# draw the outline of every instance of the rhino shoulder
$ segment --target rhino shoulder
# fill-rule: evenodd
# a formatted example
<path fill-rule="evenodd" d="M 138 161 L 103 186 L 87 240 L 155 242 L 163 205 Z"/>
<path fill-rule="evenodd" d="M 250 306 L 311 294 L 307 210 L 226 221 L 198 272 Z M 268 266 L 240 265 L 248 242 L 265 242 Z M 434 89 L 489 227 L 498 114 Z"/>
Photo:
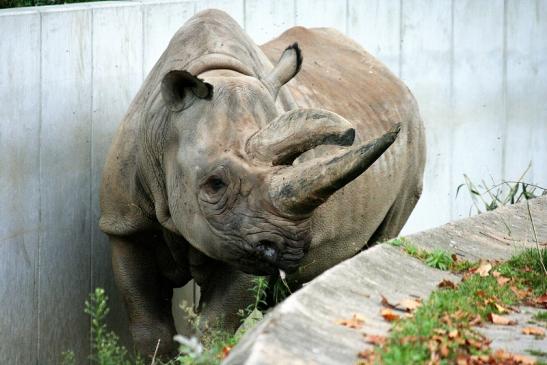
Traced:
<path fill-rule="evenodd" d="M 138 171 L 138 165 L 136 160 L 137 146 L 134 140 L 132 131 L 122 124 L 119 129 L 108 154 L 103 173 L 100 195 L 100 203 L 101 213 L 99 221 L 99 227 L 106 234 L 123 236 L 150 229 L 156 226 L 154 212 Z"/>

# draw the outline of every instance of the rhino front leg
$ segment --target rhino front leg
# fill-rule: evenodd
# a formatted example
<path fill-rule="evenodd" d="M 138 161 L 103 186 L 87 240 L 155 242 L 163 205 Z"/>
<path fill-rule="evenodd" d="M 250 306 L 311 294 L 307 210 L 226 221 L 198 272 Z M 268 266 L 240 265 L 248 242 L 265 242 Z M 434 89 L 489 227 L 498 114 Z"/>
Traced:
<path fill-rule="evenodd" d="M 253 276 L 237 270 L 228 265 L 212 259 L 208 264 L 208 269 L 198 273 L 194 272 L 196 280 L 200 286 L 201 292 L 199 307 L 199 313 L 202 319 L 202 323 L 204 322 L 211 326 L 219 326 L 224 330 L 231 333 L 235 332 L 241 323 L 240 310 L 245 308 L 250 304 L 254 302 L 254 297 L 250 290 L 253 284 L 252 282 Z"/>
<path fill-rule="evenodd" d="M 112 263 L 116 282 L 123 298 L 128 312 L 130 331 L 137 351 L 147 357 L 152 355 L 159 340 L 161 340 L 158 351 L 159 355 L 171 355 L 177 350 L 172 338 L 176 334 L 171 308 L 171 303 L 173 288 L 169 281 L 162 276 L 158 267 L 155 245 L 159 243 L 154 241 L 154 236 L 141 237 L 131 237 L 131 238 L 111 236 L 110 240 L 112 244 Z"/>

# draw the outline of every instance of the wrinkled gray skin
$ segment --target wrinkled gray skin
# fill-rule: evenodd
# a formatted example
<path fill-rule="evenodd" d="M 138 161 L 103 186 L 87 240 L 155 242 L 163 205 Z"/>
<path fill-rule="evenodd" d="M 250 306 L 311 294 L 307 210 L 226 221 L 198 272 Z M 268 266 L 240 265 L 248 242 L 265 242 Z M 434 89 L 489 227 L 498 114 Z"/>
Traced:
<path fill-rule="evenodd" d="M 248 288 L 251 274 L 275 274 L 281 269 L 289 273 L 289 282 L 296 287 L 376 241 L 397 235 L 419 198 L 425 158 L 423 129 L 415 101 L 406 87 L 381 64 L 346 37 L 333 30 L 293 28 L 260 49 L 226 13 L 212 10 L 198 13 L 178 31 L 144 83 L 125 116 L 114 139 L 103 174 L 100 227 L 111 238 L 115 278 L 129 312 L 130 328 L 136 347 L 141 353 L 150 355 L 161 338 L 160 355 L 174 351 L 172 339 L 175 331 L 171 309 L 172 290 L 194 278 L 201 288 L 200 314 L 208 321 L 222 320 L 226 329 L 235 329 L 239 322 L 237 311 L 250 303 Z M 307 58 L 301 67 L 300 47 Z"/>

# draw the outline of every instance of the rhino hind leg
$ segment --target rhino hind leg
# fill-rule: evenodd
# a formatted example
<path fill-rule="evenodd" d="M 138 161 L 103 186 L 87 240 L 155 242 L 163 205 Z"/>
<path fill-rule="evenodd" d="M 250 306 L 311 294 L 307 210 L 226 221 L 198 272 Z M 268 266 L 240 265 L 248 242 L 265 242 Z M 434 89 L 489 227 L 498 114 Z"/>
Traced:
<path fill-rule="evenodd" d="M 176 354 L 176 347 L 172 337 L 176 334 L 171 308 L 173 289 L 172 283 L 160 273 L 155 253 L 157 242 L 153 242 L 154 237 L 147 235 L 143 237 L 133 237 L 129 238 L 111 236 L 113 269 L 118 288 L 124 300 L 129 317 L 129 325 L 135 348 L 141 354 L 147 358 L 153 355 L 159 340 L 160 344 L 158 350 L 160 356 L 171 356 Z"/>
<path fill-rule="evenodd" d="M 379 242 L 383 242 L 398 236 L 420 198 L 422 190 L 422 186 L 419 182 L 415 190 L 407 189 L 403 190 L 397 197 L 391 206 L 382 222 L 373 234 L 363 249 L 366 249 Z"/>

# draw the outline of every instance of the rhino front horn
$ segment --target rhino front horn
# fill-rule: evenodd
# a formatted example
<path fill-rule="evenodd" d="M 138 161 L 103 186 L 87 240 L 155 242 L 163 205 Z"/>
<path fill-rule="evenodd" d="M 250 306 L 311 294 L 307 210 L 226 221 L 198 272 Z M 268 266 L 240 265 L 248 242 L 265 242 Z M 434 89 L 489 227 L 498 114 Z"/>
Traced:
<path fill-rule="evenodd" d="M 270 199 L 275 207 L 283 214 L 294 216 L 304 216 L 310 214 L 316 208 L 327 200 L 329 196 L 359 176 L 379 158 L 396 139 L 400 129 L 400 124 L 396 124 L 390 131 L 366 144 L 345 149 L 333 156 L 309 160 L 300 164 L 282 169 L 276 174 L 272 176 L 269 188 Z"/>

